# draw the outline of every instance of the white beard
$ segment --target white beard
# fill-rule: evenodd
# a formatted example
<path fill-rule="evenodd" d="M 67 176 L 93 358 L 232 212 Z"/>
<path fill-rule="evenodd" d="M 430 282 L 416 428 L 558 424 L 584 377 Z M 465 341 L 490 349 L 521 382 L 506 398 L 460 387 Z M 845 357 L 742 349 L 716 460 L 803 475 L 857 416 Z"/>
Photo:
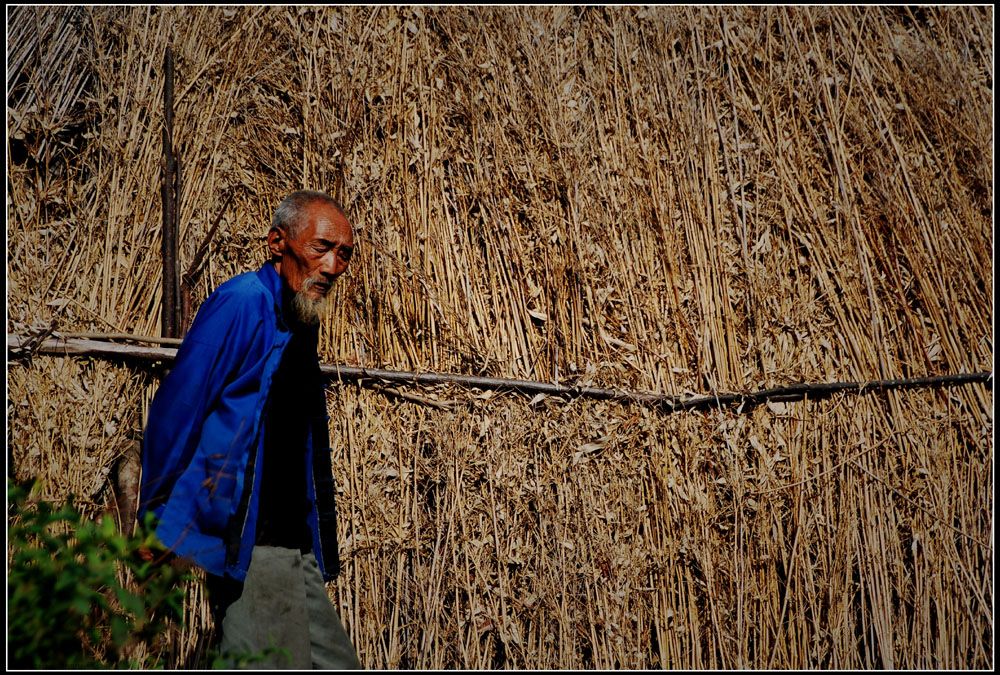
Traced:
<path fill-rule="evenodd" d="M 295 317 L 304 324 L 309 325 L 318 325 L 329 303 L 329 296 L 316 299 L 306 296 L 305 293 L 316 282 L 312 279 L 308 278 L 303 282 L 301 289 L 295 293 L 292 299 L 292 307 Z"/>

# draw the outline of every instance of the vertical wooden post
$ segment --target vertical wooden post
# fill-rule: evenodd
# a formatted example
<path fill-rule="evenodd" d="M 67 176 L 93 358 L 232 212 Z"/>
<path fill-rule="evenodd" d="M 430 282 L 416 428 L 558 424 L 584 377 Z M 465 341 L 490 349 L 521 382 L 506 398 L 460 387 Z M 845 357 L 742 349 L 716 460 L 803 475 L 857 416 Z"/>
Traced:
<path fill-rule="evenodd" d="M 161 321 L 163 337 L 180 337 L 178 313 L 179 309 L 179 296 L 177 248 L 177 199 L 179 195 L 179 181 L 177 164 L 172 145 L 173 113 L 173 57 L 171 48 L 167 46 L 164 57 L 164 87 L 163 91 L 164 113 L 163 140 L 163 157 L 161 169 L 161 196 L 163 205 L 162 222 L 162 240 L 161 245 L 163 264 L 162 306 Z"/>

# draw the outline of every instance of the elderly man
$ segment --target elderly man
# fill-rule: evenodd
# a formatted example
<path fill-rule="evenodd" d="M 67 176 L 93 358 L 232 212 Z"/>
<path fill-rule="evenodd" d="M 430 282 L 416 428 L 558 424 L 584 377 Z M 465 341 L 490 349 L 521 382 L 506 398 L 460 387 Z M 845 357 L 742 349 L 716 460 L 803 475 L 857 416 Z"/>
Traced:
<path fill-rule="evenodd" d="M 353 230 L 339 205 L 324 192 L 301 191 L 291 194 L 277 207 L 267 239 L 271 259 L 259 271 L 242 274 L 224 283 L 204 302 L 151 406 L 144 438 L 140 514 L 151 510 L 157 517 L 157 536 L 175 555 L 193 562 L 206 570 L 210 601 L 222 632 L 222 654 L 267 658 L 246 663 L 250 666 L 301 668 L 360 668 L 356 653 L 323 586 L 339 573 L 334 496 L 324 392 L 317 355 L 318 324 L 326 299 L 336 279 L 347 269 L 354 250 Z"/>

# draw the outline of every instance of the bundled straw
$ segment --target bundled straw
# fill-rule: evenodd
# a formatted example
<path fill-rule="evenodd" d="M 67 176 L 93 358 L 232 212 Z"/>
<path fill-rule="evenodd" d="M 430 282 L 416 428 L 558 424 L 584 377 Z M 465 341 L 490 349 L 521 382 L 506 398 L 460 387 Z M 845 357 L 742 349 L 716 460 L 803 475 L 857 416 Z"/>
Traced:
<path fill-rule="evenodd" d="M 180 271 L 204 255 L 192 292 L 196 303 L 231 275 L 259 266 L 270 212 L 285 193 L 298 188 L 327 189 L 345 204 L 357 229 L 357 255 L 323 324 L 321 359 L 360 367 L 445 372 L 682 395 L 765 389 L 794 382 L 875 380 L 992 371 L 992 8 L 580 7 L 79 8 L 16 7 L 8 19 L 8 331 L 160 334 L 159 176 L 163 52 L 176 54 L 174 138 L 181 164 Z M 992 392 L 974 383 L 960 389 L 900 391 L 765 405 L 742 417 L 727 409 L 664 415 L 639 407 L 428 386 L 409 399 L 339 384 L 328 389 L 345 567 L 332 592 L 365 665 L 375 668 L 992 668 Z M 108 504 L 117 464 L 134 444 L 159 373 L 137 366 L 38 355 L 9 366 L 8 431 L 11 471 L 19 480 L 41 475 L 49 498 L 74 493 L 97 512 Z M 172 664 L 196 664 L 210 625 L 199 585 L 191 586 L 189 623 L 168 645 Z"/>

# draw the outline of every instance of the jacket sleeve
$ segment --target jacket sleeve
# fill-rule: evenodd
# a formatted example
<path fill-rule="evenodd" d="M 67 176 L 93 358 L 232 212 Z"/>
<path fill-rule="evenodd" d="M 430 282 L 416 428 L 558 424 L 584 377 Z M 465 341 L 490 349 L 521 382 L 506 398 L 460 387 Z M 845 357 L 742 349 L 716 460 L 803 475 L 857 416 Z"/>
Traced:
<path fill-rule="evenodd" d="M 227 384 L 237 379 L 246 363 L 255 359 L 255 352 L 260 350 L 260 324 L 265 310 L 263 298 L 250 293 L 235 291 L 223 285 L 203 303 L 179 350 L 172 369 L 164 379 L 150 407 L 147 424 L 143 437 L 142 456 L 143 472 L 140 493 L 140 515 L 151 510 L 158 513 L 170 494 L 178 478 L 192 461 L 206 417 L 219 404 Z"/>

